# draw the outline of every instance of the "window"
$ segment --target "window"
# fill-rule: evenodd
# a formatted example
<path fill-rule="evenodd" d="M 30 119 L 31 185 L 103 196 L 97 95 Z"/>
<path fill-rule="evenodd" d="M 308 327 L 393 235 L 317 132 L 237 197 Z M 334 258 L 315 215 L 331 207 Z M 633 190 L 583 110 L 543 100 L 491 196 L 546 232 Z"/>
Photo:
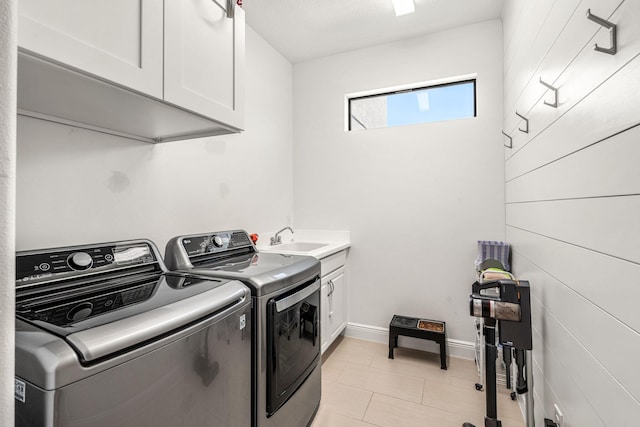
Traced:
<path fill-rule="evenodd" d="M 434 84 L 396 90 L 388 90 L 373 94 L 347 96 L 348 118 L 348 131 L 389 127 L 476 117 L 476 79 L 462 81 Z"/>

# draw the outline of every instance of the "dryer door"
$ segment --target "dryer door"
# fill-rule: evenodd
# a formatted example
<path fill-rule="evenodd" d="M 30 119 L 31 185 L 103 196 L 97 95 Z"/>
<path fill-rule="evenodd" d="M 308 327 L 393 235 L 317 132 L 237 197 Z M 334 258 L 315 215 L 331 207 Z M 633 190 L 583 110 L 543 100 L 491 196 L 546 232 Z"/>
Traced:
<path fill-rule="evenodd" d="M 268 319 L 267 396 L 267 411 L 270 416 L 278 410 L 304 381 L 317 364 L 320 358 L 320 281 L 317 279 L 298 288 L 291 293 L 269 300 L 267 304 Z"/>

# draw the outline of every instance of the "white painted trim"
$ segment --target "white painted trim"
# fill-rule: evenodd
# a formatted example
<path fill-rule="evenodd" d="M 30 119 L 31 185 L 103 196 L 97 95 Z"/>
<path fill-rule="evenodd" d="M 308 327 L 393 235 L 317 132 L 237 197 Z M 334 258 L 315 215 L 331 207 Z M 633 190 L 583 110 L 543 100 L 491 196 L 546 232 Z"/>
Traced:
<path fill-rule="evenodd" d="M 344 336 L 370 341 L 388 344 L 389 340 L 389 336 L 387 328 L 354 323 L 349 322 L 344 332 Z M 474 360 L 475 356 L 475 343 L 455 339 L 447 338 L 447 355 L 453 357 Z M 408 337 L 400 336 L 401 346 L 414 349 L 435 352 L 439 351 L 438 346 L 434 342 Z"/>
<path fill-rule="evenodd" d="M 385 328 L 354 323 L 348 322 L 346 329 L 345 327 L 344 335 L 348 337 L 356 338 L 364 340 L 369 341 L 384 343 L 388 343 L 388 330 Z"/>
<path fill-rule="evenodd" d="M 13 390 L 15 361 L 15 289 L 13 285 L 15 278 L 16 160 L 17 56 L 18 0 L 0 0 L 0 172 L 0 224 L 0 313 L 0 425 L 15 426 L 15 402 Z"/>
<path fill-rule="evenodd" d="M 442 85 L 452 83 L 462 82 L 470 80 L 477 79 L 477 73 L 471 73 L 469 74 L 447 77 L 425 81 L 411 83 L 369 90 L 350 93 L 345 95 L 346 99 L 366 96 L 383 94 L 393 92 L 408 90 L 425 87 Z"/>
<path fill-rule="evenodd" d="M 471 342 L 453 339 L 447 339 L 448 353 L 450 356 L 471 360 L 475 360 L 475 343 Z"/>

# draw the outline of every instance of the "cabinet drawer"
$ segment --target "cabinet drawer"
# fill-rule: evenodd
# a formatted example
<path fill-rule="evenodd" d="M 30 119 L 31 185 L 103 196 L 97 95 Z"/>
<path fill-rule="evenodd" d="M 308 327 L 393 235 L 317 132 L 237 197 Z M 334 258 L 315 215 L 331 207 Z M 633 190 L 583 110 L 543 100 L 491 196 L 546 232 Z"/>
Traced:
<path fill-rule="evenodd" d="M 341 267 L 346 264 L 346 249 L 337 253 L 321 259 L 321 274 L 323 277 Z"/>

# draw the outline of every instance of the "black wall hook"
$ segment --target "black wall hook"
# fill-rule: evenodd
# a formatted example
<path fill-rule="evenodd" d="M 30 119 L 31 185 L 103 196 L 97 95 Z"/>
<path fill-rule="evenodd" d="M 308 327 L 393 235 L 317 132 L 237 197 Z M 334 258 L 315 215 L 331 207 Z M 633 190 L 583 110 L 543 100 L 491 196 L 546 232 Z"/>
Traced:
<path fill-rule="evenodd" d="M 502 134 L 508 138 L 509 140 L 509 145 L 503 144 L 506 148 L 512 149 L 513 146 L 512 141 L 512 137 L 503 131 L 502 130 Z"/>
<path fill-rule="evenodd" d="M 521 131 L 521 132 L 528 133 L 529 133 L 529 120 L 524 116 L 520 114 L 516 111 L 515 114 L 519 117 L 525 121 L 525 127 L 524 129 L 520 128 L 517 129 Z"/>
<path fill-rule="evenodd" d="M 597 43 L 594 46 L 594 50 L 604 53 L 615 55 L 617 52 L 617 26 L 609 21 L 595 15 L 591 14 L 590 9 L 588 9 L 586 15 L 588 19 L 608 29 L 610 33 L 611 47 L 607 48 L 600 47 Z"/>

